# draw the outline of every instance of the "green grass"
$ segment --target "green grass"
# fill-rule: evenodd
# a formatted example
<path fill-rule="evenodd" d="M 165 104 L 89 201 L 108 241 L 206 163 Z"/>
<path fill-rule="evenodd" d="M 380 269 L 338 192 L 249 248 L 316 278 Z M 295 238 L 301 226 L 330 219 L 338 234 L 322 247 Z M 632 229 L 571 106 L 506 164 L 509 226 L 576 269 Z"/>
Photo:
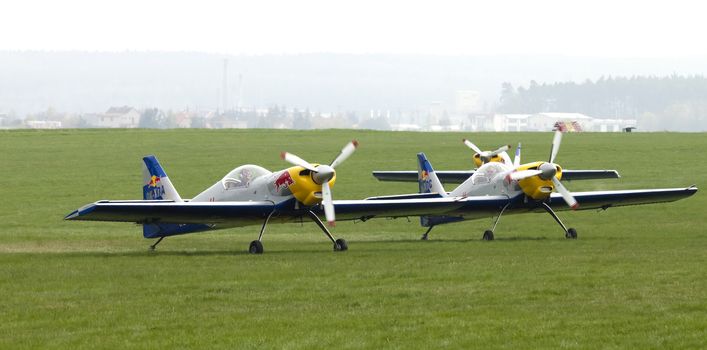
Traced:
<path fill-rule="evenodd" d="M 82 205 L 100 199 L 134 199 L 140 197 L 141 156 L 156 153 L 182 197 L 192 197 L 239 164 L 255 163 L 272 170 L 288 167 L 278 156 L 285 149 L 313 162 L 329 162 L 350 138 L 361 141 L 361 149 L 339 168 L 334 194 L 337 199 L 358 199 L 374 195 L 415 192 L 416 183 L 379 183 L 370 174 L 370 170 L 416 169 L 415 152 L 425 151 L 436 170 L 469 169 L 472 153 L 460 143 L 465 136 L 486 150 L 522 140 L 524 161 L 547 159 L 552 134 L 401 133 L 358 131 L 192 130 L 166 131 L 138 130 L 76 131 L 1 131 L 0 141 L 0 348 L 462 348 L 608 348 L 625 349 L 706 348 L 707 230 L 706 199 L 703 192 L 676 203 L 559 214 L 568 225 L 578 229 L 580 239 L 570 242 L 547 214 L 511 215 L 501 220 L 493 243 L 479 240 L 491 219 L 435 227 L 428 242 L 417 241 L 423 231 L 416 218 L 338 223 L 333 234 L 348 239 L 350 251 L 333 253 L 330 243 L 312 223 L 269 226 L 264 238 L 265 254 L 256 257 L 245 253 L 249 242 L 257 237 L 259 226 L 168 238 L 151 254 L 138 226 L 113 223 L 63 222 L 63 216 Z M 557 161 L 566 169 L 618 169 L 623 177 L 618 180 L 566 182 L 571 190 L 705 186 L 706 134 L 637 133 L 629 134 L 566 134 Z"/>

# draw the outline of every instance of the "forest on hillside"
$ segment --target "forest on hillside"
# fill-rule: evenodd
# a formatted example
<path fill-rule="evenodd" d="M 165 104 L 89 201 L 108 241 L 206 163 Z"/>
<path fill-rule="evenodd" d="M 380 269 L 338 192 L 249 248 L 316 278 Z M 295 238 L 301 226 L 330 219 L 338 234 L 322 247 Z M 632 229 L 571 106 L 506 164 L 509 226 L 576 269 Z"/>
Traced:
<path fill-rule="evenodd" d="M 581 83 L 569 82 L 559 82 L 551 84 L 539 84 L 535 81 L 531 81 L 528 87 L 515 88 L 508 82 L 502 83 L 498 113 L 578 112 L 599 118 L 637 119 L 640 130 L 674 130 L 687 131 L 704 130 L 707 126 L 707 79 L 701 75 L 682 76 L 674 74 L 666 77 L 644 76 L 620 77 L 602 77 L 594 81 L 588 80 Z"/>

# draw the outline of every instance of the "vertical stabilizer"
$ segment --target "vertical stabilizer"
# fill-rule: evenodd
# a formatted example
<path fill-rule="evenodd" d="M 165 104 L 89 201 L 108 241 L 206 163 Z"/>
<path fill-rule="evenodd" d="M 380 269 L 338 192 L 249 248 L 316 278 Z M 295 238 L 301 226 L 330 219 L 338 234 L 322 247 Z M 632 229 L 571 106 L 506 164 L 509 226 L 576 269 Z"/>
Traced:
<path fill-rule="evenodd" d="M 150 155 L 143 158 L 144 163 L 143 168 L 143 199 L 148 200 L 172 200 L 176 202 L 181 202 L 183 201 L 154 155 Z"/>
<path fill-rule="evenodd" d="M 419 193 L 437 193 L 441 196 L 446 197 L 447 193 L 444 189 L 440 181 L 434 171 L 431 165 L 427 159 L 424 153 L 417 153 L 418 161 L 418 175 Z"/>
<path fill-rule="evenodd" d="M 424 153 L 418 153 L 418 173 L 419 193 L 437 193 L 444 198 L 448 196 L 430 163 L 427 159 Z M 436 225 L 464 220 L 460 217 L 438 216 L 420 216 L 420 222 L 421 226 L 430 228 Z M 427 239 L 428 230 L 423 237 L 423 239 Z"/>

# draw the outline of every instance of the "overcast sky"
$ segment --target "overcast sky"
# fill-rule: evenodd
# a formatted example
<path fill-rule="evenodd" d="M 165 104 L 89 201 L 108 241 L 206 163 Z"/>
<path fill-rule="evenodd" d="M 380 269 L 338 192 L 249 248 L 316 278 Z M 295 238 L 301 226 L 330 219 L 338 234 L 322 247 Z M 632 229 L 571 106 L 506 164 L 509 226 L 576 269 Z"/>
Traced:
<path fill-rule="evenodd" d="M 329 1 L 292 0 L 286 1 L 251 0 L 247 1 L 162 1 L 126 0 L 116 1 L 74 0 L 54 1 L 25 0 L 4 2 L 0 7 L 0 50 L 177 51 L 240 54 L 286 54 L 321 52 L 348 53 L 391 53 L 492 55 L 497 54 L 554 54 L 622 57 L 707 56 L 704 35 L 707 31 L 706 5 L 699 1 L 568 1 L 525 0 L 495 1 L 385 1 L 381 0 Z"/>

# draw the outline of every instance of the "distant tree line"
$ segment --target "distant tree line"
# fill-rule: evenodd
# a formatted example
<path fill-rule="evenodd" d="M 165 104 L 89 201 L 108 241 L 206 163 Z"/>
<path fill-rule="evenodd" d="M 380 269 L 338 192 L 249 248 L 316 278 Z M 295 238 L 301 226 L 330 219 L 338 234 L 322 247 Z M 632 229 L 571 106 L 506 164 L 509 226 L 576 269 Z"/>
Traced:
<path fill-rule="evenodd" d="M 532 80 L 528 87 L 520 87 L 516 89 L 508 82 L 503 83 L 502 87 L 498 112 L 503 113 L 577 112 L 600 118 L 616 118 L 637 119 L 640 129 L 653 130 L 661 130 L 665 129 L 689 131 L 707 128 L 707 79 L 701 75 L 683 76 L 677 75 L 663 77 L 645 76 L 621 77 L 602 77 L 595 81 L 587 80 L 583 83 L 567 82 L 559 82 L 551 84 L 539 84 Z"/>

